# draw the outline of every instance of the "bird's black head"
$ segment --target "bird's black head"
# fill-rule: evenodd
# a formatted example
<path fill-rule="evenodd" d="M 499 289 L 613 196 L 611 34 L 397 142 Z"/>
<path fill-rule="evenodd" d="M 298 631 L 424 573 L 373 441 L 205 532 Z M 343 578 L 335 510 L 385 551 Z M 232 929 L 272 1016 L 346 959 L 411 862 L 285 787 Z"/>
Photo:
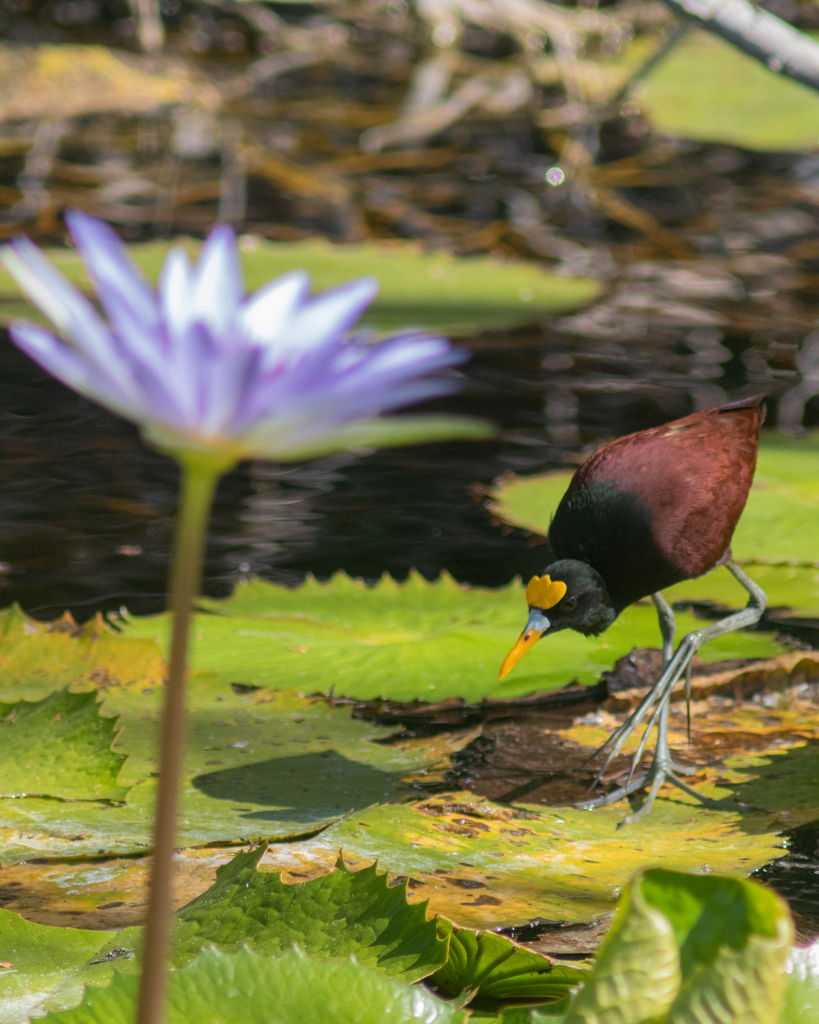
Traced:
<path fill-rule="evenodd" d="M 569 628 L 588 636 L 595 636 L 604 631 L 613 623 L 617 615 L 602 577 L 588 564 L 577 560 L 566 559 L 556 562 L 548 567 L 548 574 L 533 578 L 527 587 L 526 596 L 529 607 L 529 617 L 526 627 L 517 642 L 504 661 L 498 678 L 503 678 L 531 646 L 544 636 Z"/>

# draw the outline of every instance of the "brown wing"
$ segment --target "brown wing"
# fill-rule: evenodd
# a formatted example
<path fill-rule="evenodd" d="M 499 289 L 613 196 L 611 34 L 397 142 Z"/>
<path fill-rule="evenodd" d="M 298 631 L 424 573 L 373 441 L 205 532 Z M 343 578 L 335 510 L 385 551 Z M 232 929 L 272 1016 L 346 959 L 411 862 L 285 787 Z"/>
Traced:
<path fill-rule="evenodd" d="M 553 518 L 549 535 L 556 559 L 579 559 L 593 566 L 605 580 L 613 603 L 618 611 L 640 598 L 685 579 L 697 577 L 725 561 L 730 554 L 730 539 L 746 502 L 755 467 L 761 418 L 758 398 L 706 410 L 656 428 L 623 437 L 603 447 L 577 471 Z"/>

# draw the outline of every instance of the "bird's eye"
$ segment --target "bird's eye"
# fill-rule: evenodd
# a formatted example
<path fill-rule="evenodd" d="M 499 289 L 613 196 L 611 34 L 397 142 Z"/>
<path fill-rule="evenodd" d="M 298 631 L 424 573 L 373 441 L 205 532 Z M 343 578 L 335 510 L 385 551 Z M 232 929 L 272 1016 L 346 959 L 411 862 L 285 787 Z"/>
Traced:
<path fill-rule="evenodd" d="M 573 596 L 564 600 L 562 604 L 561 610 L 566 611 L 573 611 L 577 604 L 577 598 Z"/>

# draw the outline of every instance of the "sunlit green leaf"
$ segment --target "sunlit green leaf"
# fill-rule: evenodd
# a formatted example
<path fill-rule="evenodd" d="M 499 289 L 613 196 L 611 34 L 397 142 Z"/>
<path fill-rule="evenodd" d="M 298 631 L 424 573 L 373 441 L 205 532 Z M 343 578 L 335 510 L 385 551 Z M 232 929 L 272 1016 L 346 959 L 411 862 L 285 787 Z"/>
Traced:
<path fill-rule="evenodd" d="M 679 992 L 682 976 L 679 951 L 673 926 L 665 915 L 646 899 L 638 883 L 633 883 L 621 897 L 617 916 L 600 949 L 585 983 L 571 1001 L 566 1024 L 583 1024 L 587 1021 L 608 1018 L 621 1024 L 640 1024 L 645 1021 L 664 1018 Z"/>
<path fill-rule="evenodd" d="M 329 861 L 339 848 L 363 861 L 375 861 L 394 874 L 414 878 L 414 896 L 430 900 L 430 908 L 462 926 L 481 929 L 512 926 L 539 917 L 555 921 L 584 922 L 598 919 L 613 911 L 621 889 L 639 869 L 657 864 L 676 869 L 748 873 L 781 853 L 781 841 L 771 820 L 706 809 L 682 794 L 658 801 L 648 817 L 624 829 L 617 828 L 624 814 L 623 804 L 590 812 L 567 806 L 547 807 L 521 803 L 514 810 L 464 793 L 448 794 L 413 805 L 372 806 L 298 846 L 309 859 Z M 776 787 L 772 781 L 768 792 L 769 800 Z"/>
<path fill-rule="evenodd" d="M 79 626 L 67 615 L 52 622 L 40 622 L 31 618 L 15 605 L 0 612 L 0 640 L 3 644 L 0 659 L 0 701 L 11 703 L 21 699 L 36 701 L 61 688 L 69 687 L 73 690 L 115 687 L 140 692 L 161 686 L 167 668 L 162 653 L 150 639 L 126 640 L 118 635 L 98 616 Z"/>
<path fill-rule="evenodd" d="M 755 882 L 727 877 L 692 875 L 652 868 L 637 877 L 621 899 L 616 918 L 582 987 L 570 1002 L 565 1024 L 582 1024 L 591 1020 L 609 1019 L 620 1024 L 640 1024 L 649 1019 L 674 1024 L 721 1024 L 724 1020 L 761 1024 L 779 1020 L 786 984 L 785 966 L 793 931 L 787 906 L 777 895 Z"/>
<path fill-rule="evenodd" d="M 117 778 L 127 755 L 111 749 L 118 732 L 116 719 L 100 715 L 95 693 L 70 693 L 64 690 L 52 694 L 38 702 L 0 703 L 0 796 L 24 796 L 31 794 L 69 800 L 123 800 L 129 789 L 117 784 Z"/>
<path fill-rule="evenodd" d="M 169 975 L 166 1024 L 303 1024 L 314 1021 L 330 1024 L 408 1024 L 417 1021 L 427 1024 L 456 1024 L 464 1019 L 463 1012 L 441 1001 L 421 987 L 405 985 L 377 974 L 351 960 L 340 963 L 317 963 L 295 949 L 276 959 L 267 959 L 245 948 L 232 955 L 212 949 L 203 951 L 190 965 Z M 48 1024 L 133 1024 L 138 981 L 135 975 L 116 974 L 110 987 L 88 989 L 80 1007 L 47 1015 Z"/>
<path fill-rule="evenodd" d="M 179 827 L 179 844 L 187 846 L 223 841 L 234 842 L 246 837 L 287 838 L 313 832 L 351 811 L 381 800 L 396 799 L 406 793 L 401 777 L 429 762 L 425 753 L 386 747 L 368 741 L 384 735 L 384 728 L 351 718 L 348 706 L 329 707 L 292 692 L 237 693 L 219 676 L 200 674 L 191 678 L 189 726 Z M 147 851 L 152 841 L 157 743 L 161 688 L 145 694 L 113 686 L 107 690 L 103 711 L 120 715 L 121 743 L 131 754 L 119 781 L 133 785 L 125 805 L 116 807 L 93 800 L 56 806 L 53 800 L 33 798 L 0 801 L 0 862 L 7 863 L 36 856 L 89 856 Z"/>
<path fill-rule="evenodd" d="M 202 602 L 211 614 L 198 616 L 192 660 L 197 669 L 218 671 L 231 681 L 260 685 L 297 685 L 305 692 L 327 692 L 364 699 L 383 696 L 398 700 L 424 699 L 434 701 L 458 696 L 475 703 L 485 697 L 509 697 L 562 686 L 574 679 L 591 685 L 620 657 L 633 648 L 659 645 L 657 615 L 649 601 L 628 608 L 605 634 L 591 639 L 567 630 L 545 639 L 502 681 L 497 680 L 500 664 L 525 624 L 527 608 L 521 584 L 495 590 L 462 587 L 445 574 L 433 585 L 413 573 L 403 585 L 384 577 L 374 588 L 340 575 L 326 585 L 310 580 L 295 590 L 258 581 L 240 585 L 231 599 Z M 773 657 L 784 649 L 768 634 L 731 633 L 702 648 L 705 661 L 746 657 Z M 169 639 L 169 618 L 129 619 L 123 630 L 128 637 L 160 636 L 165 645 Z M 701 625 L 691 614 L 678 615 L 679 636 Z M 745 593 L 734 582 L 735 601 Z"/>
<path fill-rule="evenodd" d="M 454 334 L 531 321 L 587 304 L 600 292 L 598 283 L 588 279 L 562 276 L 544 271 L 538 264 L 484 257 L 458 258 L 444 252 L 426 252 L 411 243 L 382 245 L 375 243 L 339 246 L 320 241 L 277 243 L 260 241 L 255 248 L 240 252 L 248 289 L 256 289 L 270 279 L 298 267 L 310 272 L 315 290 L 323 290 L 362 276 L 376 276 L 380 285 L 379 295 L 362 318 L 362 323 L 383 331 L 418 326 Z M 35 320 L 42 319 L 31 306 L 21 300 L 19 290 L 5 271 L 0 270 L 0 323 L 22 316 Z M 170 243 L 154 242 L 129 246 L 130 253 L 154 283 Z M 70 250 L 49 250 L 46 255 L 75 283 L 88 290 L 89 283 L 78 255 Z M 198 251 L 198 243 L 182 240 L 190 253 Z"/>

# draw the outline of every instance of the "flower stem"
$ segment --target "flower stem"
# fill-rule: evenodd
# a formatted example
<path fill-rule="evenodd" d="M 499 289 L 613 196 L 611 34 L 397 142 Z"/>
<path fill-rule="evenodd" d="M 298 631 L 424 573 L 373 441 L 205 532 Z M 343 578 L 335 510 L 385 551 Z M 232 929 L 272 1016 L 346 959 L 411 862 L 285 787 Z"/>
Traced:
<path fill-rule="evenodd" d="M 173 860 L 185 737 L 185 683 L 190 621 L 194 602 L 200 588 L 208 522 L 215 489 L 220 476 L 231 466 L 212 455 L 174 453 L 181 465 L 182 475 L 171 575 L 172 638 L 162 723 L 157 801 L 149 900 L 144 942 L 136 1024 L 162 1024 L 166 979 L 169 956 L 169 934 L 172 911 Z"/>

